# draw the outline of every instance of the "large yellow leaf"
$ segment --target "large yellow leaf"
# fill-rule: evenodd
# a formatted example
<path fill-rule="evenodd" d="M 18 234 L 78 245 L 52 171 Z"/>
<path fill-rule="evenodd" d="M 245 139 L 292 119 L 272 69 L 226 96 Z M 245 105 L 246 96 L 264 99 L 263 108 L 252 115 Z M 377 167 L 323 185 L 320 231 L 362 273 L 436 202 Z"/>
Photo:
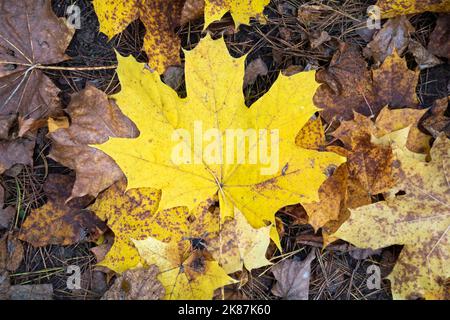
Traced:
<path fill-rule="evenodd" d="M 450 2 L 447 0 L 379 0 L 376 5 L 381 8 L 382 18 L 390 18 L 402 15 L 415 14 L 422 13 L 427 11 L 436 12 L 450 12 Z"/>
<path fill-rule="evenodd" d="M 429 299 L 442 299 L 449 298 L 445 283 L 450 276 L 449 258 L 450 248 L 449 236 L 450 214 L 450 140 L 442 135 L 436 140 L 431 151 L 431 162 L 425 162 L 422 155 L 413 154 L 405 147 L 408 131 L 402 130 L 394 141 L 403 140 L 394 147 L 395 154 L 401 165 L 398 173 L 400 181 L 397 188 L 406 194 L 389 197 L 384 201 L 352 210 L 350 218 L 334 235 L 359 247 L 376 249 L 396 244 L 404 246 L 397 263 L 389 277 L 392 284 L 393 298 L 400 299 L 423 297 Z"/>
<path fill-rule="evenodd" d="M 317 190 L 326 177 L 325 172 L 328 166 L 343 163 L 346 159 L 333 153 L 302 149 L 295 145 L 296 134 L 318 109 L 313 105 L 312 98 L 318 85 L 314 80 L 315 72 L 303 72 L 290 77 L 281 75 L 266 95 L 261 98 L 250 108 L 245 105 L 242 87 L 244 75 L 244 57 L 235 59 L 230 56 L 223 40 L 212 40 L 208 35 L 194 50 L 186 52 L 186 81 L 188 98 L 182 99 L 170 88 L 161 82 L 159 75 L 151 72 L 132 58 L 119 57 L 118 75 L 122 86 L 121 92 L 114 96 L 123 113 L 135 123 L 141 134 L 137 139 L 112 138 L 106 144 L 95 146 L 112 157 L 127 176 L 129 189 L 150 187 L 162 190 L 160 209 L 186 206 L 191 210 L 200 203 L 218 194 L 222 218 L 234 216 L 234 207 L 241 211 L 254 228 L 261 228 L 274 223 L 274 215 L 277 210 L 287 205 L 318 200 Z M 272 238 L 277 241 L 277 235 L 273 231 Z"/>
<path fill-rule="evenodd" d="M 131 239 L 142 240 L 149 237 L 153 237 L 165 242 L 172 241 L 176 242 L 198 238 L 206 242 L 217 234 L 219 230 L 219 217 L 208 211 L 210 203 L 206 202 L 201 206 L 196 208 L 195 215 L 191 216 L 188 210 L 184 207 L 172 208 L 167 210 L 157 211 L 161 194 L 159 190 L 150 188 L 132 189 L 125 192 L 125 183 L 117 183 L 98 197 L 96 203 L 89 208 L 101 219 L 105 220 L 115 235 L 114 243 L 104 260 L 98 264 L 119 273 L 135 267 L 142 261 Z"/>
<path fill-rule="evenodd" d="M 150 265 L 158 265 L 160 272 L 157 279 L 165 286 L 166 294 L 165 299 L 182 300 L 201 300 L 212 299 L 215 289 L 237 282 L 229 277 L 216 261 L 210 261 L 200 250 L 192 251 L 188 242 L 175 242 L 165 243 L 153 238 L 149 238 L 145 240 L 134 240 L 134 243 L 143 259 Z"/>
<path fill-rule="evenodd" d="M 149 59 L 149 65 L 160 73 L 163 73 L 168 66 L 180 64 L 180 50 L 181 46 L 179 38 L 175 33 L 175 29 L 180 23 L 185 0 L 130 0 L 126 1 L 120 0 L 94 0 L 93 4 L 100 23 L 100 31 L 104 33 L 110 38 L 123 31 L 133 21 L 140 18 L 146 29 L 146 34 L 144 40 L 144 49 Z"/>
<path fill-rule="evenodd" d="M 236 26 L 239 26 L 241 24 L 249 24 L 250 18 L 255 17 L 262 14 L 265 6 L 269 4 L 270 0 L 223 0 L 219 1 L 213 0 L 205 0 L 205 26 L 207 26 L 213 22 L 221 19 L 229 10 L 233 18 Z"/>
<path fill-rule="evenodd" d="M 212 255 L 220 264 L 229 275 L 237 271 L 241 271 L 243 266 L 248 270 L 265 266 L 270 264 L 265 255 L 270 242 L 270 236 L 271 226 L 255 229 L 249 225 L 245 217 L 236 209 L 234 219 L 227 221 L 221 229 L 219 237 L 217 237 L 208 244 L 208 249 Z"/>

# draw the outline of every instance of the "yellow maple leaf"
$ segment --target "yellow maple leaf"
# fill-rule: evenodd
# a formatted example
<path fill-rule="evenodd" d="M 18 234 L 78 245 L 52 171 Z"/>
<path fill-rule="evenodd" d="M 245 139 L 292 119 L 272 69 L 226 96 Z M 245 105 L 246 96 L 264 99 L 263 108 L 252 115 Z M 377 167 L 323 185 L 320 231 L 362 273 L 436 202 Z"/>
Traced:
<path fill-rule="evenodd" d="M 213 22 L 219 20 L 229 11 L 233 17 L 236 26 L 239 26 L 241 24 L 249 24 L 251 17 L 256 17 L 262 13 L 265 6 L 269 4 L 270 0 L 223 0 L 221 1 L 205 0 L 205 28 Z"/>
<path fill-rule="evenodd" d="M 443 299 L 448 298 L 445 283 L 450 276 L 450 270 L 448 261 L 450 249 L 449 234 L 450 217 L 449 213 L 450 201 L 450 141 L 443 134 L 436 140 L 431 151 L 432 160 L 428 162 L 424 161 L 425 156 L 412 153 L 405 146 L 409 130 L 405 129 L 391 134 L 391 142 L 395 145 L 394 152 L 401 165 L 398 173 L 400 182 L 396 189 L 404 191 L 405 195 L 390 196 L 384 201 L 352 210 L 350 219 L 340 227 L 335 236 L 350 242 L 359 247 L 377 249 L 397 244 L 404 246 L 394 269 L 388 277 L 392 284 L 393 298 L 398 299 L 416 298 L 421 297 L 428 299 Z"/>
<path fill-rule="evenodd" d="M 379 0 L 376 5 L 381 9 L 381 13 L 383 18 L 391 18 L 402 15 L 415 14 L 423 13 L 427 11 L 436 12 L 450 12 L 450 2 L 447 0 Z"/>
<path fill-rule="evenodd" d="M 139 17 L 146 29 L 143 48 L 149 59 L 149 65 L 160 73 L 164 73 L 167 67 L 181 63 L 180 54 L 181 45 L 180 40 L 176 34 L 175 29 L 181 21 L 181 17 L 184 4 L 184 0 L 131 0 L 127 1 L 119 0 L 94 0 L 93 4 L 100 23 L 100 31 L 104 33 L 110 38 L 125 30 L 128 25 Z"/>
<path fill-rule="evenodd" d="M 207 242 L 219 232 L 219 218 L 209 211 L 210 202 L 204 203 L 195 210 L 195 215 L 191 216 L 186 207 L 180 207 L 157 211 L 161 194 L 159 190 L 150 188 L 132 189 L 125 192 L 125 183 L 121 182 L 114 185 L 99 196 L 94 204 L 90 208 L 100 219 L 105 220 L 115 235 L 114 243 L 103 261 L 98 264 L 119 273 L 134 268 L 142 262 L 136 249 L 131 239 L 143 240 L 149 237 L 153 237 L 165 242 L 171 241 L 180 242 L 198 238 Z"/>
<path fill-rule="evenodd" d="M 234 219 L 227 221 L 222 227 L 220 231 L 220 235 L 208 243 L 208 250 L 224 269 L 229 274 L 242 270 L 243 264 L 248 271 L 253 269 L 262 267 L 270 264 L 265 255 L 270 242 L 270 238 L 271 226 L 255 229 L 249 225 L 245 217 L 236 208 Z"/>
<path fill-rule="evenodd" d="M 153 238 L 149 238 L 144 240 L 134 240 L 134 243 L 142 258 L 150 265 L 158 265 L 160 272 L 157 279 L 165 286 L 166 294 L 165 299 L 178 300 L 201 300 L 212 299 L 215 289 L 237 282 L 229 277 L 216 261 L 209 261 L 201 251 L 192 251 L 188 242 L 173 242 L 165 243 Z"/>
<path fill-rule="evenodd" d="M 112 157 L 128 178 L 128 189 L 150 187 L 162 190 L 160 210 L 186 205 L 191 210 L 200 203 L 218 194 L 222 218 L 234 216 L 234 207 L 241 211 L 254 228 L 261 228 L 274 223 L 274 214 L 281 208 L 288 205 L 318 200 L 317 190 L 326 177 L 325 172 L 328 166 L 343 163 L 346 159 L 333 153 L 302 149 L 295 145 L 296 134 L 318 109 L 314 106 L 312 98 L 318 85 L 315 81 L 315 72 L 303 72 L 290 77 L 280 75 L 268 93 L 249 108 L 245 105 L 243 93 L 244 65 L 245 57 L 235 59 L 230 56 L 223 39 L 213 40 L 208 35 L 194 50 L 186 52 L 186 82 L 188 97 L 184 99 L 179 98 L 176 92 L 161 82 L 159 75 L 151 72 L 131 57 L 127 58 L 119 57 L 118 75 L 123 88 L 114 98 L 124 114 L 134 122 L 140 131 L 140 136 L 135 139 L 112 138 L 104 144 L 95 146 Z M 278 236 L 275 231 L 270 235 L 278 244 Z"/>

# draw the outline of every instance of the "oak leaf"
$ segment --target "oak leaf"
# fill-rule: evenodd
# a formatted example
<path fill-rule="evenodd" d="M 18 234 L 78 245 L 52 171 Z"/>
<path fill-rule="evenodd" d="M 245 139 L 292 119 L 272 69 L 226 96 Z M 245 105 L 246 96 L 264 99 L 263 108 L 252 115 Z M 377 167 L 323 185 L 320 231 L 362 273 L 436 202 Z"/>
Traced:
<path fill-rule="evenodd" d="M 88 145 L 106 142 L 110 136 L 128 138 L 137 136 L 138 132 L 132 122 L 123 115 L 113 101 L 108 99 L 106 94 L 92 86 L 88 85 L 84 90 L 72 96 L 71 102 L 66 110 L 71 119 L 70 127 L 66 128 L 48 124 L 56 129 L 50 131 L 49 137 L 52 141 L 52 148 L 49 157 L 69 168 L 76 171 L 76 180 L 70 198 L 82 197 L 86 195 L 91 195 L 95 197 L 101 192 L 123 177 L 123 173 L 111 158 L 102 152 Z"/>
<path fill-rule="evenodd" d="M 425 162 L 424 157 L 408 151 L 404 144 L 406 142 L 407 128 L 392 134 L 391 143 L 395 144 L 394 151 L 401 165 L 398 172 L 399 180 L 397 188 L 406 194 L 388 197 L 385 201 L 379 202 L 352 210 L 350 219 L 340 227 L 335 236 L 345 240 L 361 248 L 369 248 L 376 249 L 396 244 L 405 245 L 392 272 L 388 277 L 391 282 L 394 299 L 420 298 L 433 299 L 447 299 L 446 282 L 450 275 L 449 263 L 448 263 L 450 248 L 448 231 L 450 222 L 449 210 L 450 200 L 449 176 L 450 168 L 450 140 L 443 135 L 438 137 L 431 150 L 431 162 Z"/>
<path fill-rule="evenodd" d="M 326 177 L 324 172 L 328 166 L 341 164 L 345 159 L 333 153 L 303 149 L 295 145 L 296 134 L 317 110 L 311 99 L 318 84 L 314 80 L 314 72 L 305 72 L 289 77 L 281 75 L 268 93 L 249 108 L 245 104 L 242 90 L 245 57 L 236 59 L 231 57 L 222 39 L 214 41 L 208 35 L 194 50 L 186 52 L 186 80 L 188 97 L 181 100 L 174 91 L 162 83 L 158 74 L 152 73 L 132 58 L 119 58 L 118 76 L 122 84 L 122 91 L 114 97 L 123 113 L 135 123 L 141 134 L 137 139 L 126 139 L 112 138 L 104 144 L 95 146 L 114 159 L 127 177 L 129 189 L 150 187 L 162 190 L 160 210 L 183 206 L 187 206 L 190 210 L 218 193 L 222 218 L 233 216 L 235 206 L 255 229 L 274 224 L 274 216 L 277 210 L 287 205 L 317 200 L 317 190 Z M 252 133 L 262 132 L 261 145 L 271 157 L 264 165 L 256 154 L 258 139 L 252 140 Z M 223 160 L 227 148 L 226 137 L 228 133 L 231 138 L 228 144 L 231 151 L 228 158 Z M 202 132 L 215 133 L 205 140 L 215 141 L 213 145 L 203 139 Z M 241 140 L 232 137 L 242 131 L 245 136 Z M 272 231 L 272 238 L 277 241 L 278 235 Z M 251 163 L 252 156 L 256 164 Z M 251 134 L 249 139 L 245 132 Z M 195 140 L 192 145 L 191 136 Z"/>
<path fill-rule="evenodd" d="M 380 8 L 381 12 L 382 18 L 390 18 L 402 15 L 415 14 L 423 13 L 427 11 L 436 12 L 450 12 L 450 3 L 446 0 L 379 0 L 376 5 Z"/>
<path fill-rule="evenodd" d="M 165 243 L 153 238 L 149 238 L 145 240 L 134 240 L 134 243 L 140 254 L 147 264 L 158 266 L 160 271 L 158 278 L 165 288 L 166 292 L 165 299 L 178 300 L 203 300 L 212 299 L 215 289 L 237 282 L 229 277 L 216 261 L 209 260 L 202 250 L 191 250 L 190 243 L 186 241 L 182 242 L 173 242 Z"/>

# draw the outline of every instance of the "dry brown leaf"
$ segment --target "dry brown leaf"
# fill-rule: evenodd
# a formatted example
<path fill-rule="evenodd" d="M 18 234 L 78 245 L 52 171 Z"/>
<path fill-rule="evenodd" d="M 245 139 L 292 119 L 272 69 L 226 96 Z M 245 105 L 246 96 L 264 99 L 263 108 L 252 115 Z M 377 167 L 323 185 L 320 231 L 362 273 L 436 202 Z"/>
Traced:
<path fill-rule="evenodd" d="M 74 182 L 73 178 L 67 175 L 51 174 L 48 178 L 44 185 L 44 189 L 45 193 L 48 198 L 48 202 L 43 207 L 33 210 L 24 222 L 18 239 L 31 243 L 35 247 L 42 247 L 50 244 L 59 245 L 69 245 L 80 242 L 94 240 L 107 229 L 105 224 L 100 220 L 93 213 L 88 210 L 84 209 L 89 203 L 91 199 L 85 198 L 74 199 L 66 203 L 67 198 L 70 196 L 70 192 Z"/>
<path fill-rule="evenodd" d="M 10 141 L 6 141 L 0 140 L 0 174 L 13 167 L 14 165 L 19 164 L 27 165 L 31 166 L 33 163 L 33 153 L 35 145 L 35 142 L 33 138 L 18 138 Z"/>
<path fill-rule="evenodd" d="M 422 44 L 417 41 L 411 39 L 409 45 L 408 49 L 413 55 L 417 63 L 420 70 L 431 68 L 437 65 L 442 64 L 442 61 L 440 60 L 426 49 Z"/>
<path fill-rule="evenodd" d="M 17 239 L 17 235 L 11 232 L 6 233 L 0 240 L 0 271 L 6 270 L 13 272 L 17 270 L 20 266 L 22 262 L 24 255 L 24 250 L 21 242 Z"/>
<path fill-rule="evenodd" d="M 252 84 L 256 81 L 259 76 L 264 76 L 268 74 L 268 68 L 266 64 L 261 58 L 257 58 L 257 59 L 251 61 L 247 66 L 245 70 L 244 81 L 244 87 L 245 87 Z"/>
<path fill-rule="evenodd" d="M 5 193 L 4 189 L 1 184 L 0 187 L 0 230 L 3 229 L 9 229 L 11 223 L 15 215 L 15 208 L 11 206 L 4 208 L 5 204 L 4 202 L 5 200 Z"/>
<path fill-rule="evenodd" d="M 329 124 L 334 120 L 343 121 L 352 119 L 355 112 L 368 116 L 376 116 L 387 105 L 394 108 L 408 107 L 413 108 L 417 107 L 418 101 L 416 94 L 416 84 L 418 83 L 419 71 L 409 70 L 406 64 L 406 60 L 401 58 L 396 51 L 385 59 L 384 63 L 377 69 L 369 72 L 367 65 L 358 48 L 343 44 L 335 55 L 328 69 L 319 71 L 316 79 L 323 84 L 319 87 L 314 98 L 316 105 L 323 109 L 321 115 Z"/>
<path fill-rule="evenodd" d="M 92 86 L 88 86 L 83 91 L 74 95 L 67 110 L 71 118 L 71 124 L 69 128 L 62 128 L 48 135 L 53 140 L 53 146 L 49 156 L 56 161 L 76 171 L 76 181 L 70 198 L 81 197 L 87 195 L 97 196 L 101 192 L 123 177 L 123 173 L 112 159 L 101 151 L 90 147 L 89 145 L 105 143 L 111 137 L 137 137 L 138 131 L 132 122 L 125 117 L 113 101 L 108 99 L 106 94 Z"/>
<path fill-rule="evenodd" d="M 315 103 L 318 107 L 323 109 L 321 115 L 329 124 L 335 119 L 340 121 L 345 120 L 350 120 L 353 116 L 353 111 L 367 115 L 376 114 L 381 108 L 377 109 L 375 103 L 375 97 L 373 91 L 371 75 L 366 62 L 362 56 L 361 52 L 358 47 L 345 44 L 341 44 L 339 49 L 333 57 L 328 70 L 322 70 L 317 73 L 317 80 L 323 84 L 319 87 L 314 98 Z"/>
<path fill-rule="evenodd" d="M 424 120 L 422 124 L 425 129 L 427 129 L 434 138 L 437 138 L 442 131 L 450 138 L 450 117 L 447 112 L 449 104 L 449 98 L 447 97 L 436 101 L 431 109 L 431 114 Z"/>
<path fill-rule="evenodd" d="M 428 46 L 428 50 L 433 54 L 437 56 L 446 58 L 450 60 L 450 14 L 442 14 L 437 18 L 436 26 L 431 35 L 429 41 Z"/>
<path fill-rule="evenodd" d="M 106 292 L 102 298 L 102 300 L 159 300 L 163 298 L 165 294 L 165 290 L 162 284 L 157 278 L 159 271 L 158 266 L 153 265 L 148 268 L 138 268 L 126 271 L 117 278 L 111 288 Z"/>
<path fill-rule="evenodd" d="M 26 118 L 39 119 L 55 113 L 59 108 L 58 90 L 52 82 L 42 71 L 38 66 L 57 63 L 67 59 L 65 51 L 71 40 L 74 31 L 68 28 L 63 20 L 56 17 L 51 8 L 51 0 L 26 0 L 22 1 L 2 1 L 0 5 L 0 109 L 0 115 L 19 114 Z"/>
<path fill-rule="evenodd" d="M 275 265 L 272 269 L 274 276 L 277 281 L 272 289 L 272 293 L 277 296 L 287 300 L 308 300 L 311 271 L 311 262 L 316 258 L 314 250 L 302 261 L 298 261 L 294 259 L 283 260 L 283 261 Z"/>
<path fill-rule="evenodd" d="M 381 64 L 388 56 L 392 55 L 395 49 L 401 56 L 408 47 L 410 40 L 410 35 L 416 30 L 409 21 L 407 17 L 403 16 L 388 20 L 383 26 L 381 30 L 377 32 L 371 41 L 364 50 L 364 55 L 368 58 L 372 57 L 377 65 Z"/>

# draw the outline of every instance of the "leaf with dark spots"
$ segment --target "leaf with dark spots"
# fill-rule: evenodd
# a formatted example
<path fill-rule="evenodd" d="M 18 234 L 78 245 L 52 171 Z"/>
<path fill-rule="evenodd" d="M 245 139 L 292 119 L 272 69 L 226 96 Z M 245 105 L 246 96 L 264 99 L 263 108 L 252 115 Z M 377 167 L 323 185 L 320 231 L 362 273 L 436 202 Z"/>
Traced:
<path fill-rule="evenodd" d="M 427 11 L 436 12 L 450 12 L 450 3 L 446 0 L 377 0 L 379 1 L 375 4 L 379 7 L 381 11 L 382 18 L 391 18 L 393 17 L 411 14 L 417 14 L 422 13 Z"/>
<path fill-rule="evenodd" d="M 202 239 L 207 242 L 216 235 L 219 229 L 219 215 L 211 213 L 208 209 L 211 203 L 206 203 L 198 208 L 195 214 L 191 216 L 188 210 L 182 207 L 158 211 L 158 207 L 160 200 L 161 192 L 155 189 L 147 188 L 126 190 L 126 183 L 122 181 L 117 183 L 100 195 L 90 209 L 102 220 L 107 221 L 107 224 L 115 234 L 114 244 L 100 265 L 119 273 L 137 266 L 142 261 L 131 239 L 140 240 L 152 237 L 164 242 L 171 241 L 188 241 L 194 239 Z"/>
<path fill-rule="evenodd" d="M 314 98 L 316 105 L 322 109 L 321 116 L 329 123 L 335 120 L 343 121 L 352 119 L 354 111 L 366 116 L 376 117 L 381 110 L 387 106 L 394 108 L 415 108 L 419 104 L 415 89 L 418 82 L 419 72 L 408 69 L 406 61 L 400 57 L 396 51 L 385 59 L 384 63 L 377 69 L 367 70 L 367 64 L 358 48 L 346 44 L 342 44 L 339 51 L 335 54 L 328 69 L 319 71 L 316 79 L 323 84 L 319 87 Z"/>
<path fill-rule="evenodd" d="M 144 39 L 144 49 L 149 59 L 149 66 L 160 74 L 163 74 L 168 67 L 181 64 L 180 52 L 181 46 L 181 42 L 175 32 L 176 27 L 180 25 L 182 17 L 182 11 L 186 0 L 132 0 L 128 1 L 118 0 L 94 0 L 94 6 L 100 22 L 100 31 L 104 33 L 110 38 L 123 31 L 133 21 L 139 18 L 146 28 L 146 33 Z"/>
<path fill-rule="evenodd" d="M 22 1 L 2 1 L 0 5 L 0 116 L 19 113 L 23 118 L 39 119 L 58 113 L 60 108 L 58 95 L 59 91 L 47 76 L 40 69 L 41 65 L 55 64 L 67 59 L 65 52 L 72 38 L 73 31 L 67 27 L 63 20 L 58 19 L 53 13 L 50 0 L 26 0 Z"/>
<path fill-rule="evenodd" d="M 393 191 L 384 201 L 351 210 L 351 216 L 334 235 L 359 247 L 376 249 L 394 245 L 405 245 L 396 265 L 388 278 L 391 282 L 394 299 L 422 298 L 429 299 L 448 299 L 448 293 L 444 279 L 450 278 L 450 267 L 448 263 L 450 248 L 450 238 L 449 233 L 450 217 L 449 213 L 450 201 L 450 140 L 442 134 L 437 138 L 431 150 L 431 161 L 425 162 L 425 156 L 412 153 L 405 146 L 408 129 L 403 129 L 380 139 L 379 143 L 395 143 L 394 152 L 401 165 L 398 174 L 398 182 L 394 190 L 402 190 L 406 193 L 395 196 Z"/>
<path fill-rule="evenodd" d="M 442 132 L 446 134 L 450 139 L 450 116 L 447 116 L 447 112 L 449 104 L 449 98 L 445 97 L 436 101 L 431 109 L 431 114 L 426 117 L 422 124 L 428 131 L 432 136 L 436 138 Z"/>
<path fill-rule="evenodd" d="M 102 191 L 123 178 L 123 173 L 111 158 L 102 152 L 88 145 L 103 143 L 107 141 L 109 137 L 117 137 L 130 138 L 138 136 L 138 131 L 132 122 L 123 115 L 113 100 L 109 100 L 106 94 L 92 86 L 88 85 L 84 90 L 72 96 L 71 102 L 66 111 L 71 117 L 70 127 L 58 129 L 48 135 L 53 142 L 49 157 L 62 164 L 76 171 L 76 180 L 70 198 L 81 197 L 88 195 L 96 196 Z"/>
<path fill-rule="evenodd" d="M 35 247 L 42 247 L 50 244 L 59 245 L 71 245 L 79 242 L 96 240 L 107 228 L 93 213 L 88 210 L 84 209 L 92 199 L 86 198 L 80 198 L 74 199 L 66 203 L 67 199 L 70 195 L 74 180 L 71 176 L 54 174 L 49 176 L 44 186 L 45 193 L 48 198 L 48 202 L 43 207 L 33 210 L 22 226 L 19 236 L 20 240 L 28 242 Z"/>

